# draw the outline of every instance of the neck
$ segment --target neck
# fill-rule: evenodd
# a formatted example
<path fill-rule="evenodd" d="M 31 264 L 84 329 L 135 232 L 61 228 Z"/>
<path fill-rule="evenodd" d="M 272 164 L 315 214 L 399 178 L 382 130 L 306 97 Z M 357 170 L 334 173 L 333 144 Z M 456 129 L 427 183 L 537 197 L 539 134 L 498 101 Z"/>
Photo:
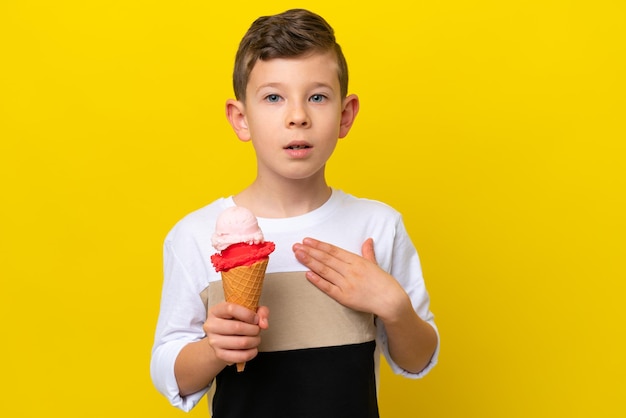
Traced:
<path fill-rule="evenodd" d="M 303 181 L 287 182 L 279 186 L 268 187 L 258 179 L 247 188 L 240 193 L 234 196 L 235 203 L 250 209 L 257 217 L 272 218 L 282 218 L 302 215 L 318 208 L 324 204 L 331 197 L 331 190 L 325 181 L 321 182 L 313 182 Z"/>

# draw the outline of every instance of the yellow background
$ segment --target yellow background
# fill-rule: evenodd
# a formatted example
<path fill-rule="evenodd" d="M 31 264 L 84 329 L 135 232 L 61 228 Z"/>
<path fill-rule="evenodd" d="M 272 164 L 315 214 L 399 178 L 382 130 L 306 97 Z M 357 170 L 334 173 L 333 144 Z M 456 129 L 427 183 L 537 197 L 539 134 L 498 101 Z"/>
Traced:
<path fill-rule="evenodd" d="M 329 181 L 339 189 L 388 202 L 402 212 L 421 257 L 442 339 L 441 363 L 423 380 L 411 381 L 392 375 L 384 365 L 380 406 L 384 417 L 625 417 L 625 214 L 626 16 L 623 1 L 497 0 L 363 3 L 328 1 L 225 2 L 195 1 L 69 0 L 49 1 L 3 0 L 0 4 L 0 176 L 2 183 L 0 324 L 2 355 L 0 416 L 13 417 L 73 416 L 96 417 L 125 416 L 182 417 L 150 384 L 148 365 L 161 288 L 161 244 L 166 233 L 181 216 L 217 198 L 238 191 L 252 180 L 255 162 L 250 145 L 238 142 L 224 118 L 223 102 L 231 96 L 230 74 L 237 43 L 254 18 L 296 6 L 308 7 L 326 17 L 336 30 L 351 67 L 351 92 L 360 94 L 362 110 L 351 134 L 342 141 L 328 166 Z M 205 401 L 188 416 L 207 416 Z"/>

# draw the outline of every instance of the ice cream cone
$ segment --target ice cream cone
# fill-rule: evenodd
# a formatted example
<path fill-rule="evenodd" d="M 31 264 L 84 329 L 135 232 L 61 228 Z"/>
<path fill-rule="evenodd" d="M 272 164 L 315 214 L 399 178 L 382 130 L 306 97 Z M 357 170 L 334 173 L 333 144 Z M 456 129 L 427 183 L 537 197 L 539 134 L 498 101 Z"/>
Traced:
<path fill-rule="evenodd" d="M 225 299 L 226 301 L 238 304 L 256 312 L 258 307 L 264 278 L 266 269 L 269 259 L 265 258 L 249 266 L 241 266 L 235 267 L 221 273 Z M 237 363 L 237 372 L 244 371 L 245 363 Z"/>

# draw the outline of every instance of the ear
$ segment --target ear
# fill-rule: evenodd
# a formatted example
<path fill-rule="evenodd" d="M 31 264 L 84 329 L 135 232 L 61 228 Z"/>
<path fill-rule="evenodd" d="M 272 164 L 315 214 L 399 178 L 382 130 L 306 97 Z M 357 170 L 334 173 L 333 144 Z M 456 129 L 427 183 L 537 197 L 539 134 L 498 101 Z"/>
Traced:
<path fill-rule="evenodd" d="M 352 94 L 348 96 L 344 99 L 341 117 L 340 126 L 339 138 L 343 138 L 347 135 L 351 128 L 354 122 L 359 110 L 359 100 L 357 95 Z"/>
<path fill-rule="evenodd" d="M 238 138 L 242 141 L 249 141 L 251 137 L 246 118 L 245 113 L 245 107 L 243 103 L 239 101 L 233 99 L 229 99 L 226 103 L 226 115 L 229 122 L 236 134 Z"/>

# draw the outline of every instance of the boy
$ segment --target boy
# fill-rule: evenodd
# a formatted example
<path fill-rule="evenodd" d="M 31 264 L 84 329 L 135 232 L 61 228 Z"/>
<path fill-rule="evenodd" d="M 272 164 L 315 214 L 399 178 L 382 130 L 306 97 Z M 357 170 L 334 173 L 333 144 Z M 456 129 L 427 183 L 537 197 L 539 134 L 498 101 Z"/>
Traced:
<path fill-rule="evenodd" d="M 251 141 L 257 156 L 257 177 L 250 186 L 234 196 L 222 198 L 185 217 L 169 232 L 164 245 L 164 280 L 162 300 L 151 364 L 151 374 L 156 387 L 176 406 L 188 412 L 210 388 L 210 407 L 214 417 L 339 417 L 378 417 L 377 382 L 379 359 L 381 351 L 395 372 L 415 379 L 427 373 L 436 363 L 439 342 L 422 276 L 418 255 L 406 232 L 400 214 L 385 204 L 352 196 L 327 186 L 324 168 L 339 138 L 346 137 L 360 108 L 357 95 L 348 95 L 348 67 L 330 26 L 320 16 L 300 9 L 257 19 L 241 41 L 235 62 L 234 79 L 235 99 L 226 101 L 226 115 L 240 141 Z M 209 257 L 216 251 L 210 246 L 216 218 L 225 208 L 236 205 L 250 209 L 257 217 L 266 239 L 276 243 L 276 250 L 270 256 L 260 308 L 255 312 L 220 299 L 221 277 L 213 268 Z M 234 363 L 247 362 L 244 372 L 236 373 Z"/>

